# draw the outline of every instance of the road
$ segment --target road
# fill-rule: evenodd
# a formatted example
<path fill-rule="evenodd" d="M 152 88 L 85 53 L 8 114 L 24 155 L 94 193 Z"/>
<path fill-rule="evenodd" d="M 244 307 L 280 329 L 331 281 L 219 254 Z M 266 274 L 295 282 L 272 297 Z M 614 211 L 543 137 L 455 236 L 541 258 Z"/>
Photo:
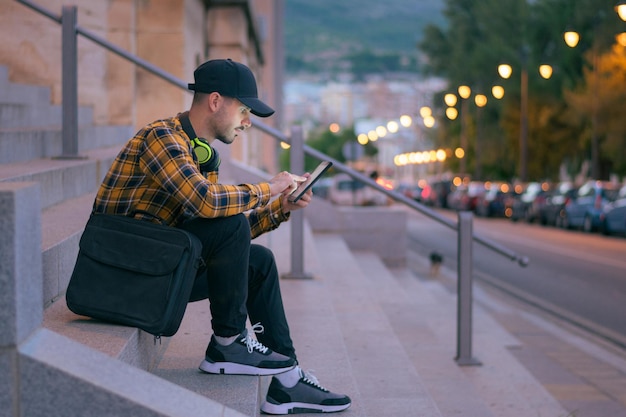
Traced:
<path fill-rule="evenodd" d="M 621 347 L 626 350 L 626 239 L 559 229 L 521 222 L 514 223 L 507 219 L 487 219 L 474 217 L 473 228 L 474 232 L 529 258 L 531 263 L 525 268 L 480 244 L 473 244 L 473 276 L 476 281 L 489 284 L 575 324 Z M 410 213 L 408 217 L 409 249 L 427 257 L 434 250 L 444 256 L 444 266 L 456 272 L 457 248 L 457 238 L 454 230 L 418 213 Z M 456 213 L 442 210 L 437 213 L 456 220 Z"/>

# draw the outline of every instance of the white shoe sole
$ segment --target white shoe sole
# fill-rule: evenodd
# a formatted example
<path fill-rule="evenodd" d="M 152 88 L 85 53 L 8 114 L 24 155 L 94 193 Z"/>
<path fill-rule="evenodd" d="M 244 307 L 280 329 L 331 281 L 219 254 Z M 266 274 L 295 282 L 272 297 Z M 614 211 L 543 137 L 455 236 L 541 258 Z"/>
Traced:
<path fill-rule="evenodd" d="M 342 411 L 350 407 L 351 403 L 333 406 L 294 402 L 282 404 L 274 404 L 266 402 L 261 406 L 261 411 L 267 414 L 281 415 L 316 412 L 329 413 Z"/>
<path fill-rule="evenodd" d="M 286 372 L 296 367 L 296 365 L 283 368 L 260 368 L 252 366 L 228 362 L 210 362 L 206 360 L 203 360 L 199 367 L 200 370 L 207 373 L 216 374 L 248 375 L 259 376 L 263 376 L 274 375 Z"/>

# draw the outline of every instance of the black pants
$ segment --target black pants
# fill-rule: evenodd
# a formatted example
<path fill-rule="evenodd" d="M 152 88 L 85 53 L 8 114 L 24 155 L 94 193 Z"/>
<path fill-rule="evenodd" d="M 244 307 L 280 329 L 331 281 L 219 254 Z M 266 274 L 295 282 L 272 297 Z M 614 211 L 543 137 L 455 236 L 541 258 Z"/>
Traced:
<path fill-rule="evenodd" d="M 264 332 L 256 335 L 260 342 L 277 352 L 295 358 L 295 353 L 283 307 L 278 274 L 273 254 L 270 250 L 262 246 L 251 243 L 250 228 L 247 220 L 244 215 L 212 219 L 199 218 L 188 221 L 181 227 L 197 236 L 203 244 L 202 255 L 207 267 L 198 272 L 189 302 L 209 299 L 212 318 L 211 323 L 214 335 L 228 337 L 241 333 L 245 328 L 248 315 L 252 324 L 261 323 L 264 327 Z"/>

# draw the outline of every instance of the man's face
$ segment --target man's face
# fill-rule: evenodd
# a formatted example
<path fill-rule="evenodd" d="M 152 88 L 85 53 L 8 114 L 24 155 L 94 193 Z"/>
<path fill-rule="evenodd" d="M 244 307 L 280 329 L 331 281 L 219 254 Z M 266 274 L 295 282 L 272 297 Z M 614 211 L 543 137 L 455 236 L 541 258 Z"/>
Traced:
<path fill-rule="evenodd" d="M 216 139 L 226 144 L 232 143 L 238 135 L 251 125 L 250 116 L 250 109 L 238 100 L 236 99 L 222 96 L 223 101 L 217 112 L 214 115 L 212 126 Z"/>

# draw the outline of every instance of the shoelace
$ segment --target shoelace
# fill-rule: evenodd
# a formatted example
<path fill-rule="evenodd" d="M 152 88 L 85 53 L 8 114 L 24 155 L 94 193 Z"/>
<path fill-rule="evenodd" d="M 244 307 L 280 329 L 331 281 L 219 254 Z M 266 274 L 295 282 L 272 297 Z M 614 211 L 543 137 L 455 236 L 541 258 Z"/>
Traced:
<path fill-rule="evenodd" d="M 319 381 L 318 380 L 314 375 L 312 370 L 306 371 L 301 370 L 302 378 L 304 382 L 308 384 L 318 388 L 326 392 L 330 392 L 327 389 L 320 385 Z"/>
<path fill-rule="evenodd" d="M 250 336 L 249 332 L 242 341 L 246 344 L 248 352 L 251 353 L 256 349 L 258 351 L 262 353 L 267 353 L 268 348 L 258 341 Z M 255 333 L 264 333 L 264 327 L 259 323 L 257 323 L 250 328 Z"/>

